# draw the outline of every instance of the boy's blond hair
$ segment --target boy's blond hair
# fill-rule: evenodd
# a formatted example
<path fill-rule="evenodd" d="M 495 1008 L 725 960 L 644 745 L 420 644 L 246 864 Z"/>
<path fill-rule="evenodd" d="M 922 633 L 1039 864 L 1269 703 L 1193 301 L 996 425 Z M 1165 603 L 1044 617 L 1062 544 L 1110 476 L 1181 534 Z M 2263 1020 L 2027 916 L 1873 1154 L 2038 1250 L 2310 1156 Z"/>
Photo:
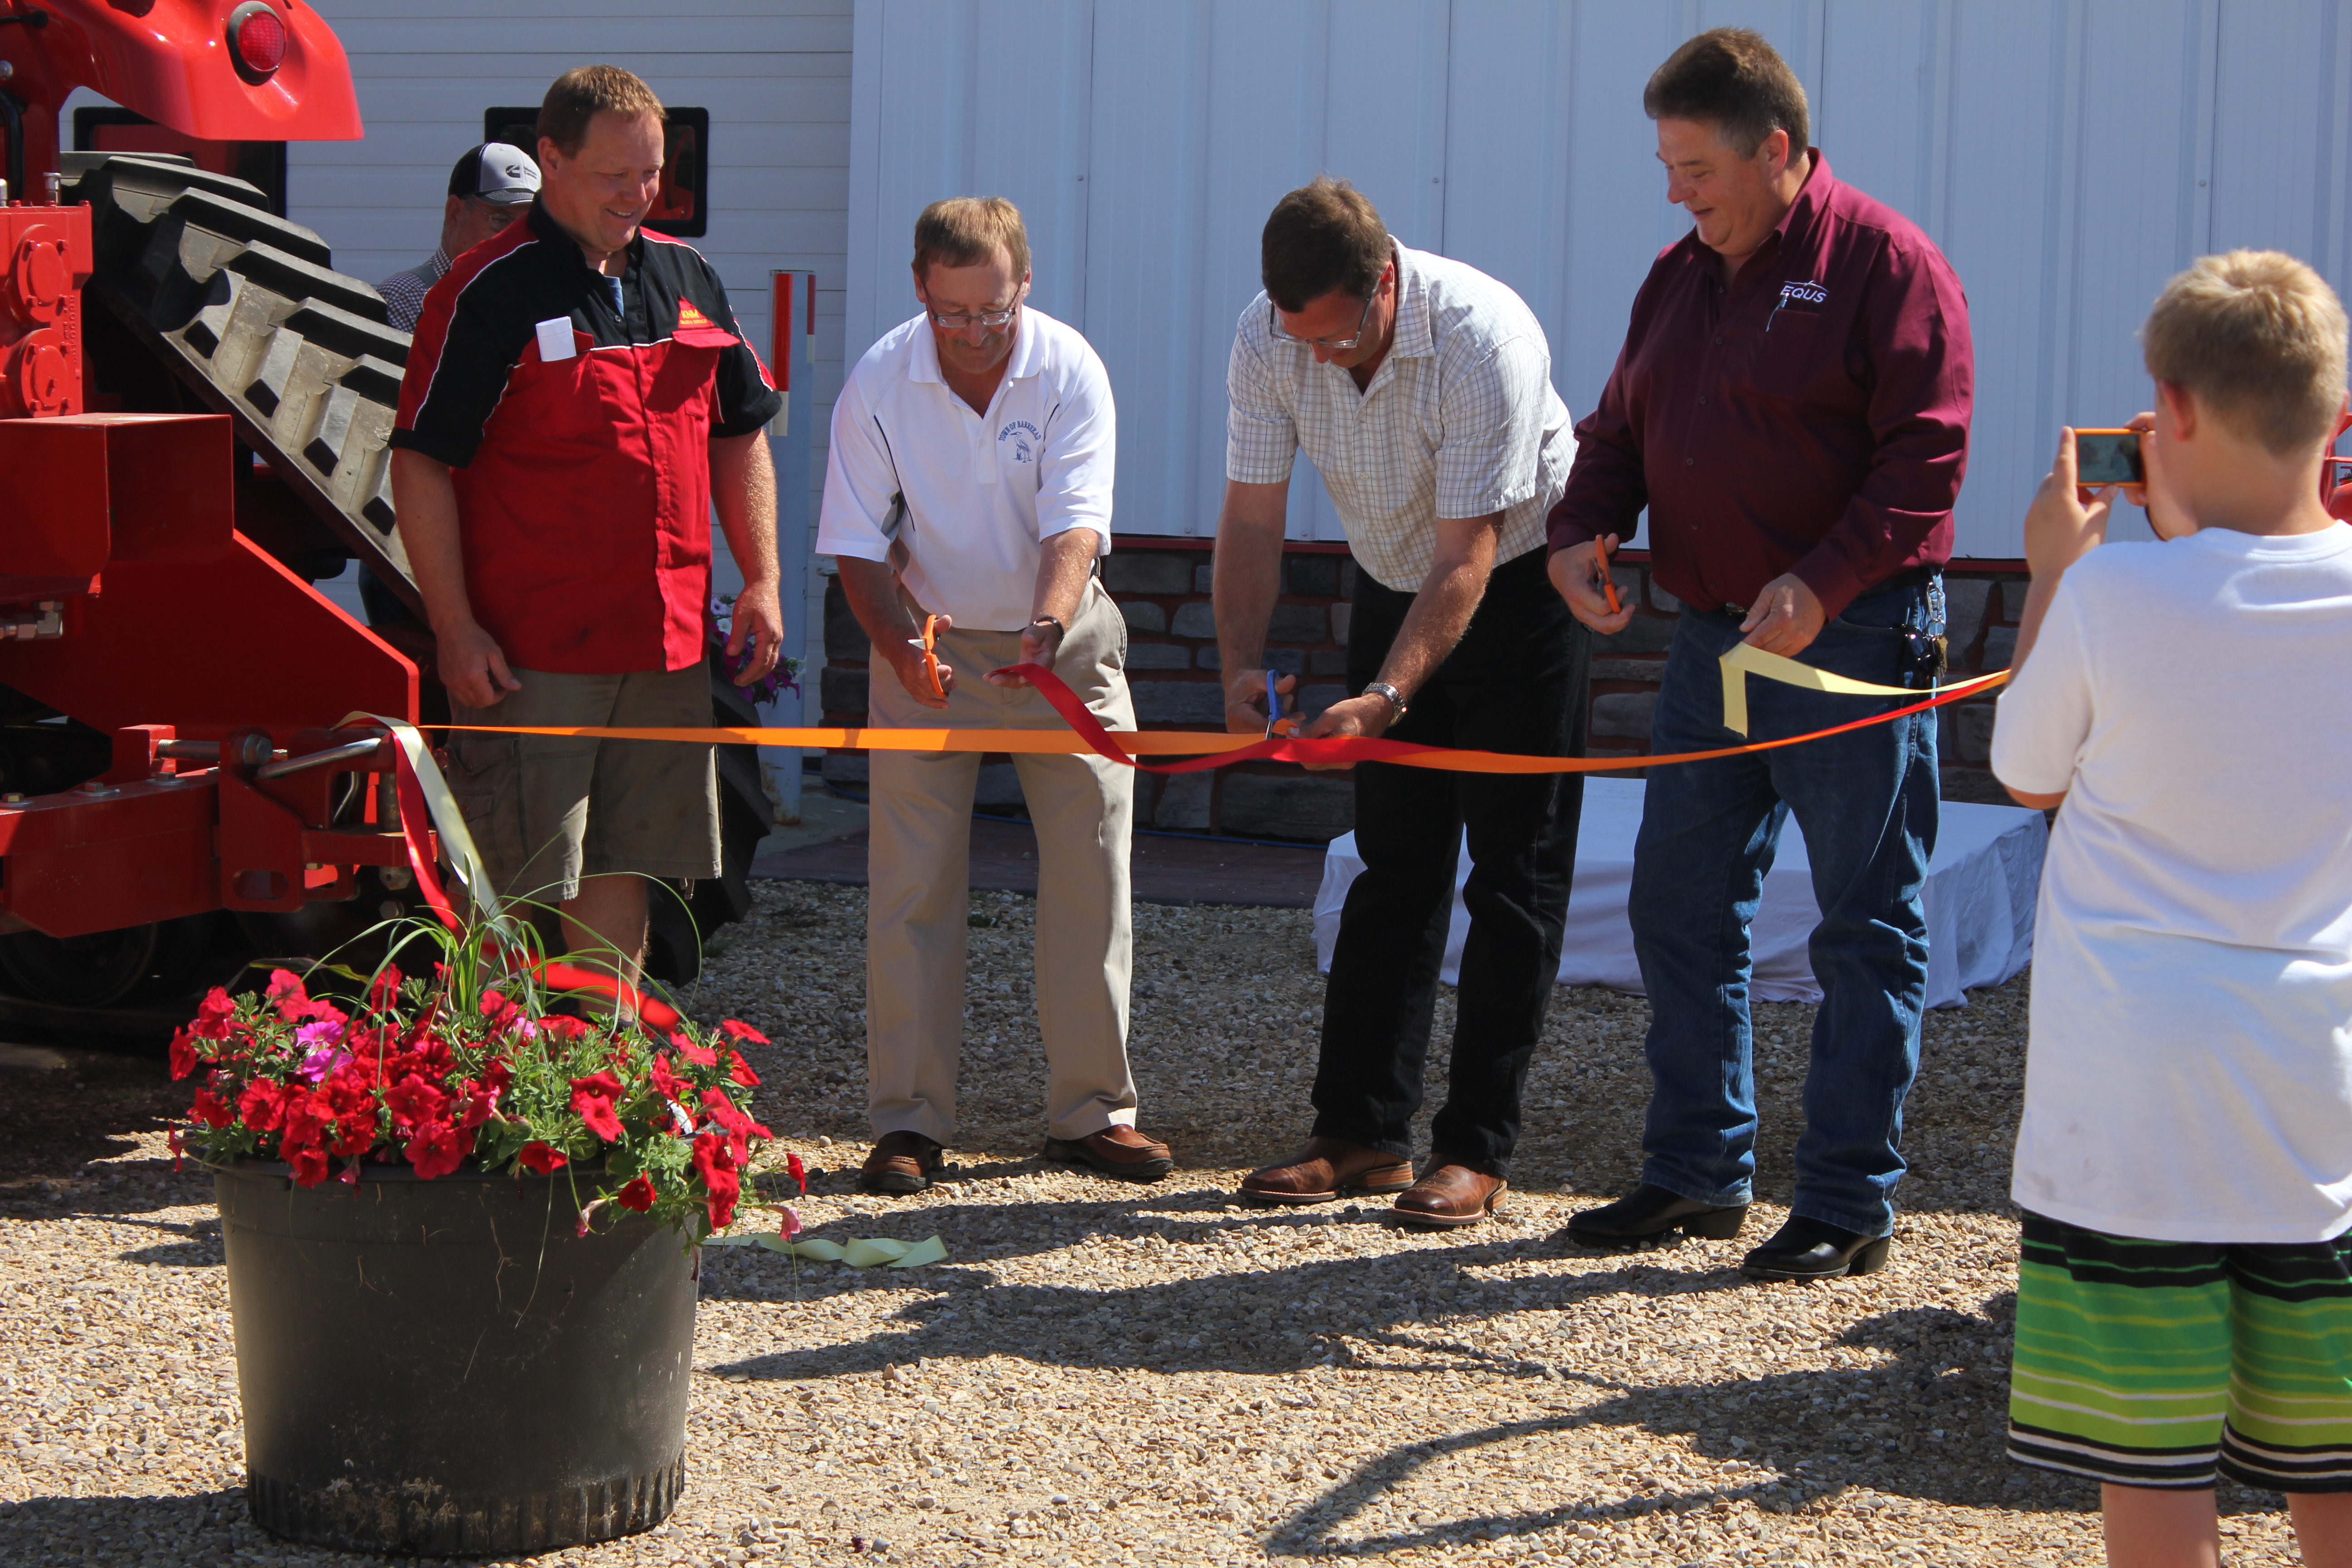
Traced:
<path fill-rule="evenodd" d="M 933 263 L 956 268 L 986 264 L 1001 247 L 1008 258 L 1015 281 L 1030 273 L 1030 250 L 1023 218 L 1014 204 L 1000 196 L 948 198 L 929 204 L 919 216 L 915 229 L 914 267 L 927 288 Z"/>
<path fill-rule="evenodd" d="M 2142 330 L 2145 365 L 2153 378 L 2186 389 L 2229 428 L 2280 457 L 2291 457 L 2328 438 L 2345 405 L 2347 317 L 2335 292 L 2313 268 L 2283 252 L 2242 250 L 2201 258 L 2170 281 L 2156 301 Z"/>

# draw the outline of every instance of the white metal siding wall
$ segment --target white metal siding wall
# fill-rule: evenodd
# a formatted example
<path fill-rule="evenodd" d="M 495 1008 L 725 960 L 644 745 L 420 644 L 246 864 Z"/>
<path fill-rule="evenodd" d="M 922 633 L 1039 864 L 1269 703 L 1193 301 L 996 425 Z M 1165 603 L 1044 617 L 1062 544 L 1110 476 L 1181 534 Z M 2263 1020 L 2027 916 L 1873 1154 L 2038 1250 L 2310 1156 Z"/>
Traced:
<path fill-rule="evenodd" d="M 1963 555 L 2016 557 L 2021 513 L 2063 422 L 2116 424 L 2149 402 L 2133 333 L 2162 281 L 2197 255 L 2240 245 L 2284 248 L 2352 285 L 2346 158 L 2352 151 L 2352 18 L 2340 0 L 1767 0 L 1631 6 L 1604 0 L 857 0 L 854 61 L 846 349 L 853 355 L 914 309 L 905 269 L 912 220 L 924 203 L 948 194 L 1002 193 L 1021 205 L 1032 229 L 1038 307 L 1083 329 L 1109 365 L 1122 423 L 1118 525 L 1124 532 L 1212 533 L 1223 480 L 1223 369 L 1234 318 L 1255 289 L 1257 230 L 1279 193 L 1326 169 L 1366 189 L 1401 240 L 1468 260 L 1518 289 L 1546 324 L 1559 392 L 1578 416 L 1591 409 L 1612 364 L 1633 295 L 1655 252 L 1687 230 L 1666 203 L 1639 95 L 1649 74 L 1682 38 L 1710 26 L 1749 25 L 1771 37 L 1806 82 L 1816 133 L 1837 174 L 1914 217 L 1946 250 L 1969 292 L 1979 375 L 1971 465 L 1958 515 Z M 1295 536 L 1339 538 L 1328 503 L 1302 462 L 1291 508 Z"/>
<path fill-rule="evenodd" d="M 765 359 L 771 343 L 769 271 L 806 268 L 819 276 L 814 485 L 822 486 L 825 426 L 841 378 L 841 319 L 848 189 L 850 0 L 681 0 L 660 6 L 620 0 L 316 0 L 348 50 L 367 133 L 359 142 L 295 142 L 289 147 L 289 215 L 325 237 L 341 269 L 372 280 L 422 260 L 436 246 L 448 169 L 459 153 L 480 139 L 483 110 L 496 104 L 536 104 L 562 70 L 600 59 L 625 66 L 645 78 L 665 101 L 708 108 L 712 117 L 709 232 L 691 242 L 719 268 L 740 325 Z M 814 646 L 823 615 L 813 605 L 806 621 Z"/>

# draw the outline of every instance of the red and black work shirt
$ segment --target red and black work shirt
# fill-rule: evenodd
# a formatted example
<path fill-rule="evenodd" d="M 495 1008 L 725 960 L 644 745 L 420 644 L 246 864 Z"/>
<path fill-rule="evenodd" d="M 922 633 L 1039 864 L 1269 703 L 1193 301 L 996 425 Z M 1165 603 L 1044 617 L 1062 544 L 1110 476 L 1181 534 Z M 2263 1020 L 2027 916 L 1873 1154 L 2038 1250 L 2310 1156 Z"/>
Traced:
<path fill-rule="evenodd" d="M 1727 288 L 1720 257 L 1693 233 L 1660 253 L 1635 300 L 1625 343 L 1598 406 L 1576 427 L 1577 452 L 1564 495 L 1549 518 L 1552 551 L 1610 533 L 1628 538 L 1646 504 L 1654 574 L 1670 594 L 1703 609 L 1751 605 L 1767 582 L 1793 571 L 1834 617 L 1857 595 L 1911 569 L 1947 563 L 1953 545 L 1952 509 L 1963 478 L 1973 396 L 1973 355 L 1964 291 L 1945 257 L 1909 219 L 1832 178 L 1828 161 L 1815 150 L 1812 172 L 1781 223 Z"/>
<path fill-rule="evenodd" d="M 717 273 L 693 247 L 646 231 L 629 247 L 625 275 L 610 279 L 588 265 L 579 246 L 535 203 L 526 218 L 463 255 L 426 297 L 409 357 L 393 443 L 454 468 L 467 589 L 475 616 L 514 667 L 556 672 L 608 674 L 680 669 L 704 658 L 711 553 L 709 440 L 755 433 L 782 406 L 765 367 L 740 333 Z"/>

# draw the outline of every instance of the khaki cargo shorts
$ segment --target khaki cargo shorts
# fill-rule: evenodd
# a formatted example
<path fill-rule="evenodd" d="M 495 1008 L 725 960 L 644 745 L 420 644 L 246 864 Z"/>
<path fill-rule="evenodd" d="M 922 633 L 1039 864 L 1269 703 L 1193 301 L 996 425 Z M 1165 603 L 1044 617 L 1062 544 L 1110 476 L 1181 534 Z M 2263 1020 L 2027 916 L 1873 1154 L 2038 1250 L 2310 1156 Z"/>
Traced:
<path fill-rule="evenodd" d="M 555 904 L 575 899 L 583 877 L 627 872 L 690 881 L 719 873 L 719 833 L 714 751 L 709 744 L 451 732 L 448 783 L 499 894 Z M 453 724 L 708 728 L 714 722 L 709 672 L 699 663 L 677 671 L 598 676 L 513 669 L 520 688 L 487 710 L 451 702 Z"/>

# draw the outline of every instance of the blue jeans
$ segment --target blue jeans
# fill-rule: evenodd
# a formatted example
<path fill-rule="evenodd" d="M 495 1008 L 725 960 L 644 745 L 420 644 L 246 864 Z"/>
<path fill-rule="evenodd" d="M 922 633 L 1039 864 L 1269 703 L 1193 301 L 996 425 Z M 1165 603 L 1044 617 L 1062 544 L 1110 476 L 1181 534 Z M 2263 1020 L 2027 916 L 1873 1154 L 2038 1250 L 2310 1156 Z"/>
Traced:
<path fill-rule="evenodd" d="M 1903 1102 L 1916 1070 L 1927 971 L 1927 931 L 1921 895 L 1939 820 L 1935 714 L 1931 711 L 1777 751 L 1651 770 L 1628 911 L 1653 1017 L 1645 1047 L 1654 1085 L 1643 1134 L 1643 1181 L 1702 1203 L 1730 1205 L 1749 1199 L 1757 1125 L 1751 1052 L 1749 927 L 1787 816 L 1793 810 L 1804 837 L 1822 920 L 1810 939 L 1811 965 L 1824 994 L 1814 1023 L 1791 1213 L 1869 1237 L 1892 1231 L 1892 1194 L 1906 1166 L 1898 1152 Z M 1651 730 L 1654 752 L 1696 751 L 1738 743 L 1721 723 L 1720 656 L 1741 638 L 1736 616 L 1690 608 L 1679 619 Z M 1888 686 L 1902 684 L 1906 647 L 1901 626 L 1924 624 L 1926 588 L 1904 586 L 1865 595 L 1827 626 L 1801 658 L 1822 669 Z M 1807 732 L 1906 705 L 1903 700 L 1831 695 L 1748 677 L 1750 738 L 1761 741 Z"/>

